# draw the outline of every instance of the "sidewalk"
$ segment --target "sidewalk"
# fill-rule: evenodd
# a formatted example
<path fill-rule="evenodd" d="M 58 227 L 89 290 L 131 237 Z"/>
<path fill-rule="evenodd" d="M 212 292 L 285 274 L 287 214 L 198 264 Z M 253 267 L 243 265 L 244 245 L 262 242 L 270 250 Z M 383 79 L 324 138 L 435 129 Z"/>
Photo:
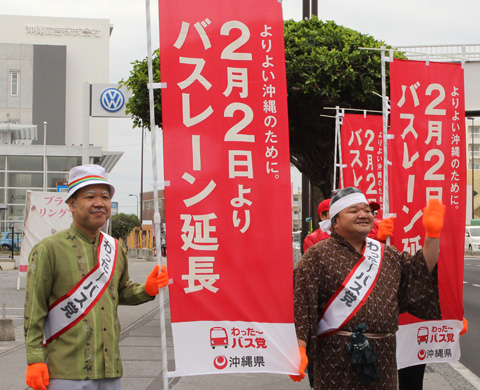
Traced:
<path fill-rule="evenodd" d="M 161 369 L 162 365 L 161 356 L 159 312 L 159 304 L 157 300 L 138 306 L 121 306 L 118 311 L 122 328 L 120 346 L 124 369 L 123 390 L 163 390 Z M 295 383 L 286 375 L 264 374 L 223 374 L 221 375 L 195 376 L 169 379 L 169 388 L 176 390 L 209 390 L 213 388 L 233 390 L 256 389 L 293 390 L 309 390 L 308 379 L 304 380 L 300 383 Z M 10 342 L 0 341 L 0 387 L 9 390 L 21 390 L 28 389 L 25 384 L 25 375 L 26 361 L 24 348 L 23 327 L 21 319 L 17 317 L 14 321 L 15 326 L 16 340 Z M 454 390 L 462 389 L 469 390 L 475 388 L 448 364 L 427 365 L 424 383 L 424 390 Z M 7 301 L 8 307 L 23 308 L 25 279 L 22 279 L 20 291 L 16 291 L 17 271 L 0 271 L 0 308 L 3 300 Z M 135 281 L 143 282 L 155 263 L 141 260 L 129 260 L 130 277 Z M 170 316 L 167 293 L 166 295 L 167 349 L 169 371 L 174 371 L 173 343 L 170 328 Z M 16 311 L 14 316 L 20 316 Z"/>

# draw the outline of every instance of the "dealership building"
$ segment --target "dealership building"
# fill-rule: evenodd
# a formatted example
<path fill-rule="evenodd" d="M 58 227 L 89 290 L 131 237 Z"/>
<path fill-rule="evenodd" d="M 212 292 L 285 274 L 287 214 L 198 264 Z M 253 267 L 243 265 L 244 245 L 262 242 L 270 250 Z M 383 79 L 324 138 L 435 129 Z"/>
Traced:
<path fill-rule="evenodd" d="M 93 88 L 109 81 L 109 43 L 112 30 L 109 20 L 93 19 L 12 16 L 0 16 L 0 88 L 0 232 L 13 228 L 20 231 L 23 225 L 26 191 L 56 191 L 64 185 L 71 167 L 84 163 L 94 163 L 103 166 L 107 173 L 111 171 L 124 152 L 108 152 L 108 119 L 90 116 L 92 108 L 95 104 Z"/>

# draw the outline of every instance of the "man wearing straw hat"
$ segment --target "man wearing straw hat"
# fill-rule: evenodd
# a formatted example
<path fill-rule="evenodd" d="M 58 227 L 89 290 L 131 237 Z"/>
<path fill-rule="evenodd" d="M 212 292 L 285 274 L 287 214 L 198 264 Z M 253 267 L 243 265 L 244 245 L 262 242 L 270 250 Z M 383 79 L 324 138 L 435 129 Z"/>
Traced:
<path fill-rule="evenodd" d="M 398 314 L 406 311 L 422 319 L 440 319 L 440 312 L 436 266 L 439 253 L 439 240 L 444 218 L 445 207 L 438 199 L 430 199 L 427 207 L 423 209 L 423 223 L 426 233 L 424 247 L 412 256 L 407 253 L 400 253 L 392 246 L 385 247 L 379 242 L 367 237 L 373 226 L 373 214 L 364 194 L 356 188 L 351 187 L 339 190 L 332 198 L 329 209 L 333 231 L 330 238 L 313 246 L 304 254 L 295 271 L 295 286 L 294 295 L 295 323 L 301 359 L 298 375 L 290 377 L 298 382 L 305 376 L 304 371 L 309 359 L 315 362 L 315 389 L 397 389 L 396 344 L 395 332 L 398 328 Z"/>
<path fill-rule="evenodd" d="M 70 228 L 42 240 L 31 250 L 27 274 L 25 308 L 25 343 L 28 363 L 26 377 L 27 385 L 36 390 L 84 390 L 102 390 L 121 389 L 122 366 L 119 349 L 120 324 L 117 315 L 118 304 L 137 305 L 154 299 L 159 289 L 168 285 L 168 276 L 165 265 L 159 273 L 159 265 L 155 266 L 144 284 L 134 283 L 129 279 L 127 256 L 116 240 L 100 231 L 110 216 L 111 200 L 116 190 L 105 178 L 105 170 L 101 166 L 89 164 L 72 168 L 69 173 L 68 194 L 67 202 L 72 214 L 73 222 Z"/>

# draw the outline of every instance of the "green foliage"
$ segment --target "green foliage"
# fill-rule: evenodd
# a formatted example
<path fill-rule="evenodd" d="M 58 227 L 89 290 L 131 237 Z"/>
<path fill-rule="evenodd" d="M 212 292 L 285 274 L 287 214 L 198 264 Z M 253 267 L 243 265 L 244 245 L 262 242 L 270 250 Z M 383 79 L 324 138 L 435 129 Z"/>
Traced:
<path fill-rule="evenodd" d="M 131 97 L 126 105 L 126 113 L 131 114 L 134 127 L 145 128 L 150 129 L 149 91 L 147 87 L 148 83 L 148 58 L 132 62 L 133 67 L 130 73 L 130 77 L 126 80 L 122 79 L 119 83 L 120 86 L 124 86 L 133 92 L 133 96 Z M 161 89 L 154 89 L 155 124 L 160 127 L 162 126 L 161 101 Z M 159 49 L 152 54 L 152 74 L 154 83 L 160 82 L 160 66 Z"/>
<path fill-rule="evenodd" d="M 334 138 L 335 132 L 335 110 L 325 108 L 348 108 L 381 110 L 381 98 L 373 93 L 381 94 L 381 52 L 377 50 L 365 50 L 360 48 L 376 48 L 387 47 L 384 42 L 376 40 L 370 36 L 336 24 L 332 21 L 321 21 L 314 15 L 310 20 L 297 21 L 289 20 L 284 23 L 290 138 L 290 151 L 292 163 L 309 178 L 312 185 L 314 205 L 318 204 L 322 199 L 330 197 L 333 183 Z"/>
<path fill-rule="evenodd" d="M 136 227 L 140 227 L 140 219 L 134 214 L 130 214 L 120 213 L 112 216 L 112 236 L 118 239 L 121 238 L 126 239 L 129 233 Z"/>
<path fill-rule="evenodd" d="M 314 15 L 311 19 L 298 22 L 291 20 L 285 22 L 285 37 L 287 72 L 287 83 L 290 95 L 309 94 L 324 105 L 330 105 L 341 103 L 350 106 L 357 104 L 368 104 L 380 107 L 378 100 L 371 92 L 381 93 L 381 64 L 379 51 L 364 50 L 360 48 L 378 48 L 385 46 L 384 42 L 377 41 L 372 37 L 338 25 L 331 21 L 323 22 Z"/>

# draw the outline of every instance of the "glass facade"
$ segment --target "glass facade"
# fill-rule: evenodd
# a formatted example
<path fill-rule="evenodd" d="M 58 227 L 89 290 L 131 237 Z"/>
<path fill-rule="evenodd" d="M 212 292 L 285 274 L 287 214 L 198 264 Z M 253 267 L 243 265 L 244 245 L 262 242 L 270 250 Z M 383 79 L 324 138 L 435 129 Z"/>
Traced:
<path fill-rule="evenodd" d="M 10 171 L 43 171 L 43 156 L 7 156 L 7 169 Z"/>
<path fill-rule="evenodd" d="M 67 172 L 74 167 L 82 164 L 82 157 L 69 157 L 54 156 L 50 157 L 47 157 L 47 161 L 48 171 L 56 171 Z"/>
<path fill-rule="evenodd" d="M 47 186 L 49 190 L 54 190 L 56 191 L 57 186 L 57 182 L 61 182 L 68 181 L 68 172 L 62 172 L 52 173 L 48 172 L 47 175 Z"/>
<path fill-rule="evenodd" d="M 38 173 L 16 172 L 8 172 L 7 186 L 11 188 L 12 187 L 19 187 L 32 189 L 36 187 L 39 188 L 43 188 L 43 173 Z"/>
<path fill-rule="evenodd" d="M 13 204 L 20 204 L 24 205 L 25 203 L 26 197 L 26 193 L 27 189 L 9 189 L 11 188 L 7 189 L 7 196 L 8 202 L 6 203 Z"/>
<path fill-rule="evenodd" d="M 23 223 L 24 219 L 26 194 L 27 190 L 38 191 L 43 191 L 43 182 L 44 178 L 43 165 L 43 156 L 0 156 L 0 231 L 7 231 L 13 227 L 20 232 L 23 228 Z M 73 167 L 82 164 L 82 157 L 74 156 L 52 156 L 47 158 L 47 191 L 57 192 L 57 182 L 63 182 L 68 180 L 68 171 Z"/>

